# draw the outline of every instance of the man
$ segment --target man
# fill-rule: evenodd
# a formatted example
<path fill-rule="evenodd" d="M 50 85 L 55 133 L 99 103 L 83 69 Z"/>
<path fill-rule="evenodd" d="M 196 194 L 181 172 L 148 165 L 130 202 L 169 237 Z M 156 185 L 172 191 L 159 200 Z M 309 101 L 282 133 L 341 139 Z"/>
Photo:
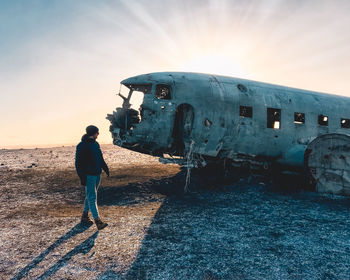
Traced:
<path fill-rule="evenodd" d="M 83 135 L 80 143 L 76 146 L 75 164 L 76 170 L 81 182 L 81 186 L 85 186 L 86 197 L 85 197 L 83 213 L 81 219 L 81 223 L 84 225 L 92 225 L 93 223 L 90 219 L 88 213 L 90 210 L 98 230 L 105 228 L 108 224 L 104 222 L 100 219 L 97 204 L 97 193 L 100 182 L 101 174 L 103 169 L 109 178 L 109 169 L 103 158 L 102 152 L 98 143 L 96 140 L 99 134 L 99 129 L 95 126 L 91 125 L 86 128 L 86 134 Z"/>

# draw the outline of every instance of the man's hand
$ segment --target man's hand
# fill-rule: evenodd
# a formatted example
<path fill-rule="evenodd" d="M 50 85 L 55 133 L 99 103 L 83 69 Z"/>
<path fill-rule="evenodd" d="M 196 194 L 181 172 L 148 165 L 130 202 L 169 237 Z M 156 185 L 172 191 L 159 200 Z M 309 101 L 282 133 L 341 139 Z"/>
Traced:
<path fill-rule="evenodd" d="M 102 159 L 102 168 L 105 172 L 108 178 L 110 175 L 109 169 L 103 158 Z"/>

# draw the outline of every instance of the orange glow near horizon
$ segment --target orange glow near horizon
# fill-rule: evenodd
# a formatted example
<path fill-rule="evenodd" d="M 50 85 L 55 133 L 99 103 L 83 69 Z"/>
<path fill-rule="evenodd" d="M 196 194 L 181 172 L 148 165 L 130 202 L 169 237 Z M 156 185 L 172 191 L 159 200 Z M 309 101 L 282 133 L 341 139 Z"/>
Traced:
<path fill-rule="evenodd" d="M 167 71 L 196 72 L 225 75 L 293 87 L 350 96 L 350 85 L 348 81 L 350 60 L 348 52 L 350 41 L 348 34 L 350 2 L 313 1 L 244 1 L 208 0 L 200 3 L 194 0 L 169 0 L 167 12 L 164 12 L 164 3 L 158 0 L 147 2 L 122 0 L 118 3 L 96 2 L 87 3 L 79 0 L 69 4 L 63 1 L 54 4 L 26 3 L 5 5 L 0 3 L 0 26 L 5 26 L 0 47 L 0 115 L 2 134 L 0 148 L 10 147 L 54 145 L 62 143 L 78 143 L 87 125 L 94 124 L 100 128 L 100 136 L 98 140 L 102 143 L 111 143 L 112 139 L 109 130 L 109 121 L 104 118 L 121 104 L 121 98 L 116 96 L 120 81 L 129 77 L 150 72 Z"/>

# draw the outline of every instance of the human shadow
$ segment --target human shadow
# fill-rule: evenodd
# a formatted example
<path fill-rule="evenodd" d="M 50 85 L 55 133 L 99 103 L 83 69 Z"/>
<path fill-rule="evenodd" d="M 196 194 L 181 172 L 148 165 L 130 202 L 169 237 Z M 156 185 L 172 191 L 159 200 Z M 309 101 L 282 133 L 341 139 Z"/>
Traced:
<path fill-rule="evenodd" d="M 350 247 L 344 247 L 350 238 L 350 205 L 347 198 L 334 198 L 305 191 L 300 188 L 292 192 L 282 192 L 269 186 L 244 180 L 234 184 L 213 189 L 203 188 L 189 195 L 179 196 L 172 190 L 178 186 L 170 180 L 171 184 L 148 186 L 154 192 L 161 192 L 167 194 L 151 223 L 142 242 L 134 262 L 125 274 L 109 270 L 108 275 L 112 275 L 116 279 L 263 279 L 342 279 L 350 276 Z M 108 274 L 101 274 L 98 279 L 104 279 Z"/>
<path fill-rule="evenodd" d="M 57 263 L 52 266 L 40 276 L 37 279 L 43 280 L 55 274 L 61 267 L 65 266 L 70 259 L 74 256 L 78 254 L 85 254 L 89 253 L 94 246 L 95 240 L 96 239 L 98 235 L 98 231 L 92 235 L 73 249 L 70 251 L 60 259 Z"/>
<path fill-rule="evenodd" d="M 12 278 L 10 279 L 16 280 L 21 279 L 24 277 L 44 259 L 49 254 L 63 243 L 78 234 L 82 233 L 87 230 L 90 226 L 85 226 L 79 223 L 72 228 L 58 239 L 45 250 L 25 267 Z"/>

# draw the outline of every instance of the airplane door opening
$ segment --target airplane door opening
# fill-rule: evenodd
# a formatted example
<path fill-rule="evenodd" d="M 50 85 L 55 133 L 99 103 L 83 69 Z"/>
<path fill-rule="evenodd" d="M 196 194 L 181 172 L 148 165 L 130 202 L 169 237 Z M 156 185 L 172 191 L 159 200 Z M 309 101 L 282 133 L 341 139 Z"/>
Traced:
<path fill-rule="evenodd" d="M 184 155 L 185 149 L 185 143 L 190 143 L 190 136 L 192 131 L 194 118 L 194 111 L 192 106 L 188 104 L 182 104 L 177 107 L 176 111 L 172 137 L 174 138 L 173 146 L 175 149 L 177 155 Z"/>

